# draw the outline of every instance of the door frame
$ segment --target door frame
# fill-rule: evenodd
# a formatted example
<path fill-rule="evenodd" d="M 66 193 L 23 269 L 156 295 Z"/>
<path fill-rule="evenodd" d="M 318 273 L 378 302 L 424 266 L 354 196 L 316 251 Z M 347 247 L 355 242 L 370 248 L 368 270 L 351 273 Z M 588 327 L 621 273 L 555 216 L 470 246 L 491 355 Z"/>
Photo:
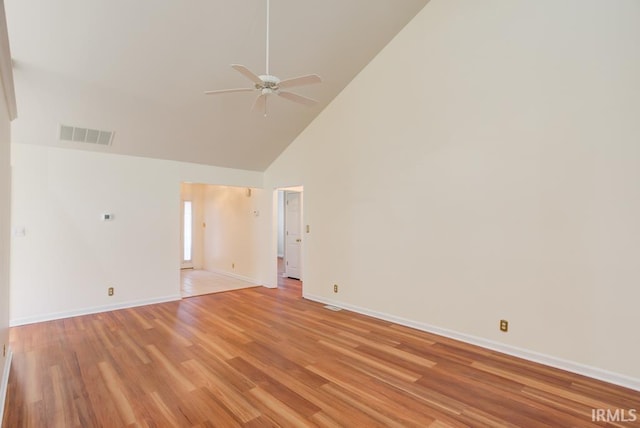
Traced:
<path fill-rule="evenodd" d="M 273 200 L 276 208 L 273 212 L 275 217 L 273 220 L 273 234 L 274 238 L 273 245 L 273 253 L 275 256 L 273 261 L 273 265 L 275 268 L 275 277 L 274 286 L 277 287 L 279 274 L 278 273 L 277 263 L 278 257 L 277 215 L 279 210 L 284 210 L 283 215 L 286 215 L 286 211 L 285 207 L 286 203 L 281 206 L 277 203 L 278 199 L 277 191 L 292 191 L 300 193 L 300 208 L 301 234 L 302 238 L 300 256 L 300 280 L 304 292 L 304 283 L 305 269 L 304 269 L 306 262 L 305 237 L 307 233 L 305 228 L 304 205 L 304 185 L 293 185 L 291 186 L 275 187 L 273 193 Z M 286 194 L 283 199 L 286 201 Z"/>
<path fill-rule="evenodd" d="M 289 190 L 285 190 L 284 193 L 284 211 L 285 239 L 284 253 L 285 273 L 287 277 L 294 279 L 302 280 L 302 250 L 303 246 L 302 241 L 303 231 L 302 220 L 302 192 Z M 289 268 L 290 255 L 289 254 L 289 233 L 292 228 L 296 228 L 298 233 L 297 246 L 298 265 L 296 268 L 297 272 L 292 272 Z M 298 224 L 292 224 L 288 214 L 289 212 L 289 195 L 291 195 L 296 193 L 298 200 Z M 298 274 L 293 276 L 292 274 Z"/>

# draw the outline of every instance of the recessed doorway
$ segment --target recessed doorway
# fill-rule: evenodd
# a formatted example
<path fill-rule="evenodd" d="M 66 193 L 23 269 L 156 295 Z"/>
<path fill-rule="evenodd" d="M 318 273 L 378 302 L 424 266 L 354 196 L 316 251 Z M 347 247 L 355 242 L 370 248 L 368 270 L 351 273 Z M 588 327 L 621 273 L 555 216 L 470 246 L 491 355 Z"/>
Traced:
<path fill-rule="evenodd" d="M 181 240 L 180 257 L 181 261 L 180 286 L 182 298 L 255 286 L 259 284 L 258 243 L 260 189 L 196 183 L 181 183 Z"/>
<path fill-rule="evenodd" d="M 302 281 L 304 274 L 304 260 L 303 256 L 304 252 L 303 227 L 303 186 L 296 186 L 276 189 L 277 197 L 273 200 L 277 201 L 277 256 L 278 276 Z"/>
<path fill-rule="evenodd" d="M 290 278 L 300 280 L 302 272 L 301 262 L 302 254 L 302 223 L 301 212 L 302 196 L 301 192 L 293 191 L 285 191 L 285 234 L 284 238 L 285 244 L 284 259 L 285 275 Z"/>

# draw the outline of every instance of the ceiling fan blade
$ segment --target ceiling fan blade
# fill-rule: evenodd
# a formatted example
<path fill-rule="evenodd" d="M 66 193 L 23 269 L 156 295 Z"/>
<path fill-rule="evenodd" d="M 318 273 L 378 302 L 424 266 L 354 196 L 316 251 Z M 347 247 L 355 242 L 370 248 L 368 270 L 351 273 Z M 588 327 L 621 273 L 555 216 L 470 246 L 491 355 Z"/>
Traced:
<path fill-rule="evenodd" d="M 263 82 L 258 75 L 257 75 L 251 71 L 246 67 L 242 65 L 236 64 L 232 64 L 231 67 L 252 81 L 256 84 L 262 86 Z"/>
<path fill-rule="evenodd" d="M 255 91 L 255 88 L 238 88 L 234 89 L 229 89 L 219 90 L 205 91 L 204 94 L 209 95 L 237 92 L 250 92 Z"/>
<path fill-rule="evenodd" d="M 279 91 L 277 94 L 282 97 L 291 101 L 309 106 L 314 105 L 318 102 L 317 101 L 313 99 L 309 98 L 293 93 L 285 91 Z"/>
<path fill-rule="evenodd" d="M 267 94 L 260 94 L 256 99 L 251 109 L 252 111 L 256 110 L 261 111 L 265 111 Z"/>
<path fill-rule="evenodd" d="M 321 77 L 316 74 L 307 75 L 288 79 L 283 80 L 277 85 L 281 88 L 291 88 L 289 87 L 308 85 L 317 83 L 321 83 L 322 81 Z"/>

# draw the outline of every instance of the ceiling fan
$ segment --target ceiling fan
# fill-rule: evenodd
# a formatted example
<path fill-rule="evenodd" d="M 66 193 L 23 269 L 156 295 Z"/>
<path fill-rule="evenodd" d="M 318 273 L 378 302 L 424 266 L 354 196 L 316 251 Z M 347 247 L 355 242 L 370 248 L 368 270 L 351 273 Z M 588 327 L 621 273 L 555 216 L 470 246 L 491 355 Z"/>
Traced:
<path fill-rule="evenodd" d="M 306 105 L 314 105 L 318 101 L 283 89 L 319 83 L 323 80 L 316 74 L 307 75 L 281 80 L 277 77 L 269 74 L 269 30 L 270 0 L 266 0 L 267 4 L 266 13 L 266 73 L 259 76 L 243 65 L 237 64 L 232 64 L 231 67 L 253 82 L 254 86 L 249 88 L 241 88 L 206 91 L 203 94 L 210 95 L 237 92 L 243 92 L 258 91 L 259 95 L 254 102 L 252 110 L 263 110 L 266 117 L 267 113 L 267 97 L 270 95 L 275 95 L 294 102 Z"/>

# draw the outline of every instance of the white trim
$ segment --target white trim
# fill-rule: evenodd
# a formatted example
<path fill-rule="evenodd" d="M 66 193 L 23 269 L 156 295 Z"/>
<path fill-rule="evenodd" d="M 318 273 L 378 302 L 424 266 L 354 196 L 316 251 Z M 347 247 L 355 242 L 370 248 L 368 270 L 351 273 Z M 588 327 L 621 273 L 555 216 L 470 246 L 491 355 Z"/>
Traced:
<path fill-rule="evenodd" d="M 474 336 L 403 318 L 336 301 L 331 299 L 302 292 L 305 299 L 335 306 L 355 312 L 402 325 L 464 342 L 545 365 L 582 375 L 628 388 L 640 391 L 640 379 L 634 378 L 621 374 L 559 358 L 529 350 L 516 347 Z"/>
<path fill-rule="evenodd" d="M 104 312 L 135 307 L 167 302 L 181 300 L 182 298 L 180 294 L 142 300 L 124 302 L 116 304 L 87 308 L 77 310 L 53 313 L 35 316 L 19 318 L 10 320 L 10 326 L 12 327 L 60 319 L 86 315 Z"/>
<path fill-rule="evenodd" d="M 218 269 L 212 268 L 208 269 L 203 269 L 210 272 L 219 274 L 243 281 L 248 282 L 255 285 L 262 285 L 261 282 L 255 279 L 247 277 L 241 275 L 226 271 Z"/>
<path fill-rule="evenodd" d="M 2 378 L 0 380 L 0 424 L 2 423 L 5 404 L 6 395 L 8 391 L 8 383 L 9 377 L 12 358 L 12 352 L 9 347 L 5 361 Z"/>

